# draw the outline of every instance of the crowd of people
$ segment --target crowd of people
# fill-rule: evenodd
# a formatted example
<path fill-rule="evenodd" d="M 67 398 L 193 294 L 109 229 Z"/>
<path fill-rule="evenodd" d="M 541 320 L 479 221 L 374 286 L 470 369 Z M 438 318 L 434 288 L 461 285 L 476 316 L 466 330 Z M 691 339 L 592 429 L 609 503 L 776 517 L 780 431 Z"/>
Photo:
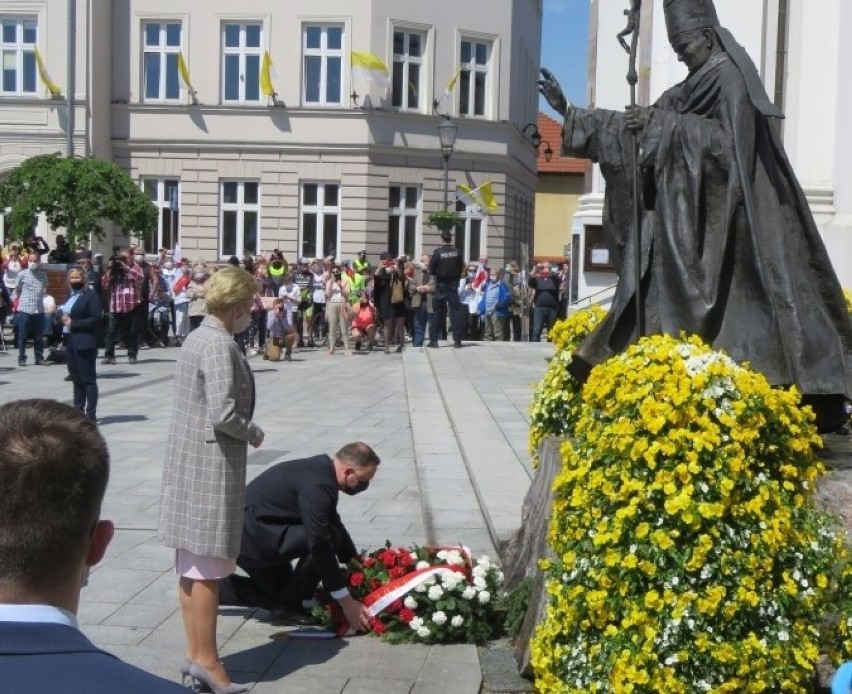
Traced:
<path fill-rule="evenodd" d="M 294 349 L 325 348 L 332 356 L 340 346 L 347 356 L 358 350 L 382 349 L 386 353 L 402 351 L 406 345 L 436 347 L 438 339 L 448 339 L 453 315 L 435 311 L 436 289 L 458 295 L 459 341 L 517 340 L 539 341 L 566 306 L 566 268 L 539 262 L 524 274 L 514 260 L 503 267 L 490 267 L 487 256 L 463 266 L 449 289 L 437 282 L 429 254 L 417 259 L 382 252 L 374 265 L 363 250 L 354 258 L 338 262 L 332 257 L 300 260 L 291 264 L 277 248 L 268 256 L 231 257 L 227 263 L 244 268 L 257 279 L 257 290 L 252 303 L 249 327 L 234 337 L 245 355 L 262 354 L 265 359 L 291 360 Z M 180 346 L 191 331 L 199 326 L 206 314 L 205 285 L 222 264 L 176 256 L 164 248 L 153 258 L 135 245 L 110 257 L 81 248 L 71 249 L 60 235 L 52 251 L 41 237 L 33 236 L 22 242 L 11 243 L 2 253 L 3 282 L 0 291 L 0 322 L 12 322 L 20 367 L 27 364 L 26 345 L 32 340 L 35 365 L 47 364 L 65 357 L 70 330 L 63 315 L 71 306 L 58 305 L 47 289 L 47 280 L 40 267 L 46 254 L 50 263 L 63 264 L 82 272 L 87 287 L 97 294 L 103 309 L 101 340 L 103 366 L 116 364 L 116 346 L 125 345 L 129 364 L 136 364 L 140 348 Z"/>

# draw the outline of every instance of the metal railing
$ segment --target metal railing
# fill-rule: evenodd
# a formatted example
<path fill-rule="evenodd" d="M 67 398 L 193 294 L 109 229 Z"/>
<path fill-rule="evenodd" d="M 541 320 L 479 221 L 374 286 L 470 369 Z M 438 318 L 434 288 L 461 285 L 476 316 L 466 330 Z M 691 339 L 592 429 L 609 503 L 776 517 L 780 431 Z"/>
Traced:
<path fill-rule="evenodd" d="M 597 291 L 589 295 L 568 303 L 568 309 L 577 308 L 583 308 L 590 306 L 594 303 L 600 303 L 595 298 L 601 295 L 609 292 L 613 292 L 617 285 L 618 284 L 613 284 L 613 285 Z"/>

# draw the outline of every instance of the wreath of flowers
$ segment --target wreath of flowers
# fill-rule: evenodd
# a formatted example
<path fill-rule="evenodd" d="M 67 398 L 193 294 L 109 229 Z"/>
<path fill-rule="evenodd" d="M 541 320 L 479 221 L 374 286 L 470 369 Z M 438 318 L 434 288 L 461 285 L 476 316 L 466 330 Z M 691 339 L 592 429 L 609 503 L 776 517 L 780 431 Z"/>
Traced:
<path fill-rule="evenodd" d="M 813 508 L 814 485 L 825 470 L 812 451 L 820 445 L 810 409 L 800 409 L 798 391 L 771 388 L 766 379 L 702 344 L 698 338 L 649 337 L 593 370 L 583 390 L 583 403 L 572 441 L 562 446 L 564 468 L 554 483 L 554 503 L 548 537 L 555 559 L 542 561 L 550 601 L 531 647 L 539 692 L 809 692 L 820 649 L 830 642 L 835 662 L 850 654 L 850 558 L 834 518 Z"/>
<path fill-rule="evenodd" d="M 474 561 L 465 547 L 445 548 L 404 547 L 394 548 L 389 541 L 385 547 L 350 561 L 348 568 L 348 583 L 351 595 L 363 603 L 374 615 L 370 621 L 372 633 L 392 642 L 447 643 L 469 643 L 480 644 L 495 636 L 502 628 L 505 613 L 504 596 L 502 590 L 503 574 L 488 556 L 483 556 Z M 342 612 L 334 601 L 328 600 L 313 612 L 323 626 L 344 635 L 349 631 Z"/>
<path fill-rule="evenodd" d="M 554 345 L 556 351 L 543 378 L 535 384 L 530 411 L 530 422 L 528 446 L 533 466 L 538 467 L 538 451 L 541 441 L 548 436 L 571 436 L 581 405 L 581 393 L 579 385 L 568 372 L 573 352 L 586 337 L 596 328 L 606 315 L 606 311 L 598 305 L 572 313 L 567 319 L 556 322 L 550 331 L 549 338 Z"/>

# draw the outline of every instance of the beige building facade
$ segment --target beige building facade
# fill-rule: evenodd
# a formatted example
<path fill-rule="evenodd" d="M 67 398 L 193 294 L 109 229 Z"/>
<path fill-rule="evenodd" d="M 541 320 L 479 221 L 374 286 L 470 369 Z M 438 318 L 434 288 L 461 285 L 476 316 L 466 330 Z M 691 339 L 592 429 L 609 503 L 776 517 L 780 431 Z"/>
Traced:
<path fill-rule="evenodd" d="M 161 210 L 160 222 L 145 243 L 149 252 L 179 245 L 182 255 L 212 260 L 282 249 L 288 259 L 326 255 L 348 258 L 365 247 L 372 257 L 384 250 L 417 255 L 438 245 L 437 231 L 425 225 L 425 216 L 444 206 L 444 171 L 437 126 L 445 115 L 457 126 L 457 139 L 449 163 L 449 197 L 464 219 L 456 241 L 470 259 L 485 253 L 499 262 L 518 257 L 521 243 L 532 244 L 532 210 L 536 181 L 536 154 L 521 130 L 537 116 L 536 72 L 540 53 L 542 0 L 474 0 L 440 13 L 433 4 L 404 0 L 254 0 L 241 6 L 227 0 L 77 0 L 76 69 L 74 153 L 113 160 L 140 183 Z M 67 113 L 64 101 L 52 98 L 33 67 L 36 46 L 50 77 L 66 94 L 68 3 L 60 0 L 0 0 L 4 61 L 0 109 L 0 176 L 31 155 L 65 150 Z M 499 206 L 495 213 L 454 201 L 457 184 L 476 186 L 490 180 Z M 369 79 L 353 64 L 352 51 L 374 54 L 388 66 L 388 76 Z M 276 96 L 264 94 L 264 66 L 271 63 L 267 79 Z M 128 243 L 118 230 L 104 247 Z"/>

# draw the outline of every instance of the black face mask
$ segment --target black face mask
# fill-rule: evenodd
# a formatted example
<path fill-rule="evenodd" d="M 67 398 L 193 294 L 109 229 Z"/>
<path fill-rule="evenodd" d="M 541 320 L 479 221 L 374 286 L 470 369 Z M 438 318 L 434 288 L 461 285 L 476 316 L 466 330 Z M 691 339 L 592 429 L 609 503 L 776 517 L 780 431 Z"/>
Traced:
<path fill-rule="evenodd" d="M 370 482 L 368 481 L 361 481 L 360 479 L 354 487 L 349 487 L 347 484 L 344 488 L 344 493 L 350 496 L 356 495 L 368 489 Z"/>
<path fill-rule="evenodd" d="M 74 290 L 80 290 L 84 288 L 85 286 L 85 282 L 70 282 L 70 287 Z"/>

